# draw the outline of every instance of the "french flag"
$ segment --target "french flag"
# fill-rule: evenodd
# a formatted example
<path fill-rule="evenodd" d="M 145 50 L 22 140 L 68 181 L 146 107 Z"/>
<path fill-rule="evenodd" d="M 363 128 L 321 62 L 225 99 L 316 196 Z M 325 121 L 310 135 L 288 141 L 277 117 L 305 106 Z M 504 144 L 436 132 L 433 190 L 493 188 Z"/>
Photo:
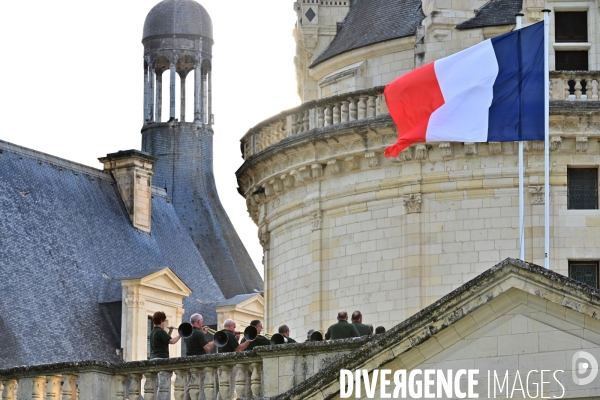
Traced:
<path fill-rule="evenodd" d="M 414 143 L 429 142 L 492 142 L 544 140 L 544 79 L 550 79 L 544 73 L 544 24 L 540 23 L 487 40 L 467 49 L 414 70 L 398 78 L 386 87 L 384 93 L 390 114 L 398 129 L 398 141 L 384 150 L 386 157 L 395 157 L 404 149 Z"/>

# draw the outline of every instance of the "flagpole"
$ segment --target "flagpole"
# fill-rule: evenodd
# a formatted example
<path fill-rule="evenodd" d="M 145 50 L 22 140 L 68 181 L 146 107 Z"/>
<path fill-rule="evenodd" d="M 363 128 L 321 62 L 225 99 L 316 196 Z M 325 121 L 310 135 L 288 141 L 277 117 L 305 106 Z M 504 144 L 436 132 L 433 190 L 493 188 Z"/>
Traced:
<path fill-rule="evenodd" d="M 544 265 L 546 269 L 550 269 L 550 184 L 549 186 L 550 175 L 549 154 L 550 156 L 549 141 L 549 69 L 548 60 L 549 56 L 548 52 L 549 44 L 549 9 L 545 9 L 541 11 L 544 13 L 544 113 L 545 147 L 545 165 L 544 169 L 545 173 L 545 203 L 544 201 L 545 209 L 545 263 Z"/>
<path fill-rule="evenodd" d="M 519 220 L 520 242 L 520 252 L 519 259 L 524 260 L 525 245 L 524 230 L 524 161 L 523 142 L 521 139 L 518 143 L 519 147 L 519 213 Z M 520 13 L 516 13 L 516 29 L 519 30 L 522 28 L 522 17 L 524 14 Z"/>

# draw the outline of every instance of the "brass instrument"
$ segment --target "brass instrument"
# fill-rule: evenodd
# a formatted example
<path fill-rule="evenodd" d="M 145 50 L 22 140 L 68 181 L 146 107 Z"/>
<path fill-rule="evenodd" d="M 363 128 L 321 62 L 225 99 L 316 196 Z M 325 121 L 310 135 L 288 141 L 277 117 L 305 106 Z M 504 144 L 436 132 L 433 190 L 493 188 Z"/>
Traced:
<path fill-rule="evenodd" d="M 168 327 L 169 330 L 173 330 L 177 329 L 179 336 L 183 338 L 188 338 L 192 335 L 193 331 L 193 327 L 190 323 L 184 322 L 180 324 L 178 328 L 171 326 Z"/>

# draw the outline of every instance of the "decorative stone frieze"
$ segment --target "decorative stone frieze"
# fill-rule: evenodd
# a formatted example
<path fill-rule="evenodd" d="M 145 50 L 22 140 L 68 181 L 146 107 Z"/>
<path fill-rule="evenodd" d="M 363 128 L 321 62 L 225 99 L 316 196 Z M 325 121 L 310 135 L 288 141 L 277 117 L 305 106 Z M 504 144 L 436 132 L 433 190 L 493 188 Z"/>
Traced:
<path fill-rule="evenodd" d="M 439 148 L 441 152 L 442 157 L 444 158 L 448 158 L 453 156 L 452 145 L 450 142 L 443 142 L 439 144 Z"/>
<path fill-rule="evenodd" d="M 296 182 L 297 182 L 300 184 L 304 182 L 304 177 L 303 179 L 302 175 L 299 170 L 294 170 L 290 171 L 290 176 L 294 178 Z"/>
<path fill-rule="evenodd" d="M 270 184 L 266 184 L 262 187 L 264 188 L 264 192 L 265 196 L 269 197 L 274 195 L 274 190 L 272 185 Z"/>
<path fill-rule="evenodd" d="M 477 143 L 471 142 L 465 142 L 464 145 L 464 154 L 467 155 L 477 155 Z"/>
<path fill-rule="evenodd" d="M 281 179 L 277 178 L 273 178 L 269 183 L 273 188 L 274 192 L 277 193 L 281 192 L 283 189 L 283 185 Z"/>
<path fill-rule="evenodd" d="M 428 149 L 427 145 L 424 144 L 420 144 L 416 146 L 415 153 L 415 159 L 418 160 L 424 160 L 428 158 Z"/>
<path fill-rule="evenodd" d="M 280 178 L 283 183 L 284 188 L 289 189 L 293 187 L 295 181 L 294 176 L 293 176 L 289 174 L 282 174 Z"/>
<path fill-rule="evenodd" d="M 532 204 L 544 204 L 544 186 L 542 185 L 531 185 L 533 186 L 529 186 L 529 192 L 531 195 L 531 200 Z"/>
<path fill-rule="evenodd" d="M 403 202 L 406 209 L 407 214 L 414 213 L 420 213 L 421 211 L 421 193 L 418 193 L 414 194 L 408 194 L 403 196 Z"/>
<path fill-rule="evenodd" d="M 335 174 L 339 173 L 341 169 L 339 160 L 334 159 L 333 160 L 329 160 L 327 164 L 328 169 L 334 174 Z"/>
<path fill-rule="evenodd" d="M 558 136 L 555 136 L 550 139 L 550 150 L 553 151 L 557 151 L 561 149 L 562 141 L 562 137 Z"/>
<path fill-rule="evenodd" d="M 587 152 L 588 148 L 588 137 L 576 137 L 576 151 L 579 152 Z"/>
<path fill-rule="evenodd" d="M 501 142 L 489 142 L 488 145 L 490 154 L 497 155 L 501 154 L 502 152 Z"/>
<path fill-rule="evenodd" d="M 534 151 L 544 151 L 545 147 L 545 145 L 544 141 L 533 141 L 532 143 L 532 147 Z"/>
<path fill-rule="evenodd" d="M 348 164 L 350 170 L 355 170 L 359 168 L 359 165 L 357 157 L 353 156 L 348 156 L 350 157 L 346 157 L 345 160 Z"/>
<path fill-rule="evenodd" d="M 310 214 L 310 219 L 313 231 L 321 229 L 322 220 L 321 215 L 321 211 L 315 211 Z"/>
<path fill-rule="evenodd" d="M 300 180 L 302 181 L 306 181 L 311 179 L 311 171 L 308 167 L 304 166 L 304 167 L 299 168 L 299 174 L 302 179 Z"/>
<path fill-rule="evenodd" d="M 378 166 L 378 161 L 375 152 L 368 152 L 366 153 L 365 154 L 365 159 L 367 160 L 369 167 L 373 168 Z"/>
<path fill-rule="evenodd" d="M 414 147 L 410 146 L 400 152 L 397 157 L 393 158 L 392 161 L 394 162 L 411 161 L 413 158 L 413 148 Z"/>
<path fill-rule="evenodd" d="M 323 175 L 323 168 L 321 164 L 312 164 L 311 167 L 312 173 L 312 177 L 315 179 L 321 178 Z"/>

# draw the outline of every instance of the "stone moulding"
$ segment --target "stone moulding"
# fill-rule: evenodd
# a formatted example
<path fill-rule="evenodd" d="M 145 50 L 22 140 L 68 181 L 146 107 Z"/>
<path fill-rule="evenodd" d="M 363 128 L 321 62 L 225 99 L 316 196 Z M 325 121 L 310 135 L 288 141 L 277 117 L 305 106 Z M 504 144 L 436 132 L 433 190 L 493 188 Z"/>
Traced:
<path fill-rule="evenodd" d="M 403 196 L 403 202 L 406 209 L 407 214 L 414 213 L 420 213 L 421 211 L 421 203 L 422 205 L 421 197 L 421 193 L 416 193 L 414 194 L 408 194 Z"/>

